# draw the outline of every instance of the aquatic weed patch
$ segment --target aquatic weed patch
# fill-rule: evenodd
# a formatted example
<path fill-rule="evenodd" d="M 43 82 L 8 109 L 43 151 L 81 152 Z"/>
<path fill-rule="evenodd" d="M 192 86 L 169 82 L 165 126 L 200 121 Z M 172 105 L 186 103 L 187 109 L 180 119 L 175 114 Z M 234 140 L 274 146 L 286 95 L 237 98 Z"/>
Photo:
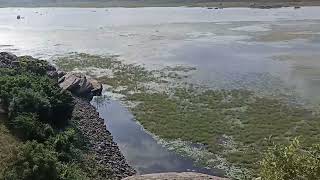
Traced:
<path fill-rule="evenodd" d="M 75 69 L 76 68 L 95 67 L 100 68 L 109 69 L 118 65 L 121 62 L 116 60 L 115 56 L 111 56 L 105 57 L 101 56 L 91 55 L 83 53 L 71 53 L 64 56 L 58 57 L 54 60 L 57 65 L 57 66 L 65 71 L 71 71 Z"/>
<path fill-rule="evenodd" d="M 310 111 L 297 104 L 284 102 L 282 98 L 257 96 L 254 92 L 245 89 L 223 90 L 212 90 L 183 81 L 195 68 L 179 66 L 150 71 L 141 66 L 130 64 L 125 64 L 116 60 L 111 60 L 117 63 L 97 66 L 111 69 L 114 75 L 110 77 L 106 76 L 100 77 L 100 81 L 111 86 L 111 90 L 124 95 L 123 100 L 127 102 L 139 102 L 130 109 L 135 116 L 136 120 L 140 122 L 144 128 L 159 137 L 159 141 L 166 141 L 165 145 L 178 153 L 187 154 L 206 167 L 224 169 L 230 177 L 241 179 L 256 174 L 263 152 L 270 146 L 266 141 L 270 138 L 279 143 L 287 144 L 292 137 L 301 136 L 301 140 L 304 145 L 311 145 L 319 139 L 320 119 Z M 177 141 L 201 144 L 201 148 L 182 148 L 190 145 L 183 143 L 177 143 Z M 82 68 L 84 64 L 71 62 L 75 68 Z M 94 63 L 86 62 L 94 67 L 99 58 L 93 57 Z M 84 61 L 89 61 L 91 57 L 87 55 L 81 58 L 90 58 Z M 200 151 L 204 154 L 195 153 Z"/>
<path fill-rule="evenodd" d="M 136 89 L 138 85 L 137 84 L 141 82 L 146 82 L 156 80 L 153 76 L 152 72 L 148 71 L 143 67 L 138 65 L 132 64 L 125 64 L 120 61 L 116 59 L 116 56 L 101 56 L 91 55 L 83 53 L 71 53 L 69 55 L 57 58 L 55 61 L 58 67 L 65 71 L 83 70 L 87 70 L 88 67 L 99 68 L 109 70 L 112 72 L 112 76 L 108 75 L 104 76 L 101 76 L 97 78 L 101 83 L 107 84 L 111 86 L 115 89 L 121 86 L 127 86 L 131 89 Z M 92 73 L 88 75 L 93 75 Z"/>
<path fill-rule="evenodd" d="M 127 100 L 143 102 L 136 106 L 132 110 L 136 118 L 144 127 L 162 138 L 170 140 L 178 138 L 185 141 L 189 141 L 205 144 L 210 151 L 216 153 L 223 153 L 225 145 L 224 135 L 232 137 L 235 142 L 236 150 L 238 151 L 227 153 L 226 157 L 229 161 L 251 169 L 256 167 L 259 158 L 260 150 L 264 149 L 264 140 L 272 135 L 276 141 L 286 142 L 287 138 L 307 133 L 308 137 L 306 143 L 314 142 L 318 138 L 312 125 L 320 126 L 316 118 L 310 117 L 306 120 L 307 115 L 311 116 L 308 111 L 300 107 L 291 107 L 277 100 L 257 97 L 253 95 L 250 91 L 240 90 L 227 91 L 223 90 L 210 90 L 198 93 L 188 90 L 179 89 L 172 95 L 161 93 L 152 93 L 154 94 L 142 93 L 134 94 L 128 96 Z"/>

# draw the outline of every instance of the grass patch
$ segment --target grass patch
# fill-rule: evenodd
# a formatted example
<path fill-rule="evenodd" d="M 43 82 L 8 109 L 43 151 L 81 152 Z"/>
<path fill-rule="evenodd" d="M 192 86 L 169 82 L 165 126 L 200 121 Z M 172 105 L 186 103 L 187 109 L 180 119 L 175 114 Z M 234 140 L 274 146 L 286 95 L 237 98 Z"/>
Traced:
<path fill-rule="evenodd" d="M 117 88 L 121 86 L 127 86 L 131 90 L 137 90 L 139 82 L 147 82 L 157 80 L 151 72 L 146 70 L 144 67 L 133 64 L 125 64 L 120 61 L 116 59 L 116 56 L 107 56 L 107 57 L 91 55 L 82 53 L 73 53 L 64 57 L 58 57 L 55 61 L 58 67 L 65 71 L 72 71 L 76 69 L 82 70 L 86 70 L 87 67 L 92 67 L 111 70 L 113 75 L 111 76 L 104 76 L 97 78 L 101 83 L 107 84 L 113 87 L 113 88 Z"/>
<path fill-rule="evenodd" d="M 289 143 L 288 138 L 303 135 L 303 144 L 310 145 L 316 142 L 319 137 L 319 133 L 320 123 L 318 118 L 312 116 L 310 112 L 300 107 L 293 107 L 274 99 L 263 98 L 254 96 L 251 92 L 244 90 L 235 90 L 231 91 L 221 90 L 214 91 L 210 90 L 199 93 L 192 90 L 179 89 L 172 95 L 161 93 L 152 93 L 154 94 L 142 93 L 134 94 L 127 97 L 128 101 L 137 101 L 142 102 L 132 109 L 136 118 L 146 129 L 167 140 L 180 139 L 191 142 L 204 144 L 210 152 L 221 154 L 231 163 L 244 168 L 252 170 L 257 170 L 258 166 L 257 162 L 261 159 L 261 152 L 265 151 L 268 146 L 265 142 L 270 136 L 277 142 L 282 143 Z M 233 138 L 236 151 L 229 152 L 226 146 L 226 140 L 222 137 L 226 135 Z"/>
<path fill-rule="evenodd" d="M 16 137 L 11 134 L 9 130 L 5 125 L 5 116 L 0 115 L 0 178 L 0 179 L 4 178 L 1 176 L 2 172 L 9 164 L 14 154 L 14 152 L 16 152 L 18 147 L 21 143 Z"/>
<path fill-rule="evenodd" d="M 106 69 L 108 69 L 116 67 L 121 63 L 120 61 L 116 60 L 115 56 L 104 57 L 100 56 L 91 55 L 83 53 L 71 53 L 66 56 L 60 57 L 55 60 L 55 61 L 59 68 L 60 68 L 66 71 L 71 71 L 75 69 L 75 68 L 94 67 Z"/>

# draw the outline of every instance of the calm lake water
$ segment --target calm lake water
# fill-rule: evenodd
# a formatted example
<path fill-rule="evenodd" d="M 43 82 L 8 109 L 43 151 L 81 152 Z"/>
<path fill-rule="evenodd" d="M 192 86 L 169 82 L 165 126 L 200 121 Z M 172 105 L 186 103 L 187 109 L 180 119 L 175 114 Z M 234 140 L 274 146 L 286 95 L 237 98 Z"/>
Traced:
<path fill-rule="evenodd" d="M 122 61 L 142 64 L 151 69 L 161 66 L 181 64 L 196 66 L 197 70 L 189 81 L 201 83 L 213 88 L 242 88 L 251 89 L 263 94 L 293 94 L 311 104 L 316 105 L 320 103 L 320 7 L 305 7 L 296 10 L 292 8 L 264 9 L 233 8 L 214 10 L 203 8 L 189 8 L 177 7 L 175 8 L 103 8 L 99 9 L 87 8 L 4 8 L 0 9 L 0 51 L 8 51 L 22 55 L 30 55 L 49 60 L 57 54 L 65 54 L 71 52 L 82 52 L 94 54 L 117 54 Z M 134 121 L 132 115 L 118 101 L 108 100 L 97 106 L 101 116 L 105 118 L 109 129 L 131 165 L 143 173 L 169 171 L 180 171 L 193 170 L 208 173 L 206 169 L 196 168 L 191 161 L 166 150 L 162 147 Z M 23 19 L 17 20 L 16 15 L 21 15 Z"/>

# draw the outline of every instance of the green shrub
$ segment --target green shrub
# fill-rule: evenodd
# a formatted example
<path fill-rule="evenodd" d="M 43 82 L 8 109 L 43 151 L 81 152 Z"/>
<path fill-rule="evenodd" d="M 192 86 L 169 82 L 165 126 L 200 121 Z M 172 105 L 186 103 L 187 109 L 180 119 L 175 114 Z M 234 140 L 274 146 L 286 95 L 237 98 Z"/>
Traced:
<path fill-rule="evenodd" d="M 0 76 L 12 76 L 17 74 L 17 71 L 15 69 L 7 68 L 0 68 Z"/>
<path fill-rule="evenodd" d="M 63 91 L 57 84 L 57 80 L 49 78 L 46 74 L 46 70 L 53 70 L 54 68 L 48 65 L 48 62 L 35 59 L 26 56 L 24 57 L 19 57 L 19 62 L 16 68 L 12 69 L 6 68 L 0 68 L 0 96 L 1 102 L 9 112 L 9 117 L 6 122 L 14 133 L 22 140 L 27 141 L 18 150 L 11 159 L 11 164 L 0 171 L 0 179 L 17 180 L 17 179 L 28 180 L 77 180 L 88 179 L 86 174 L 93 176 L 91 170 L 87 173 L 87 161 L 79 147 L 84 148 L 83 143 L 72 128 L 65 129 L 68 124 L 68 121 L 71 117 L 74 105 L 73 98 L 69 92 Z M 26 140 L 35 140 L 30 142 Z"/>
<path fill-rule="evenodd" d="M 0 97 L 3 101 L 4 105 L 9 106 L 10 101 L 14 96 L 13 92 L 12 92 L 14 88 L 30 88 L 31 86 L 30 78 L 27 76 L 14 76 L 4 75 L 0 77 Z"/>
<path fill-rule="evenodd" d="M 73 164 L 69 163 L 71 164 L 61 164 L 59 170 L 59 179 L 62 180 L 85 180 L 89 179 L 86 175 L 81 169 L 78 165 L 71 163 Z"/>
<path fill-rule="evenodd" d="M 59 161 L 68 162 L 75 158 L 78 154 L 74 153 L 75 149 L 73 145 L 73 144 L 75 141 L 75 131 L 72 129 L 68 129 L 63 132 L 60 133 L 55 136 L 50 138 L 49 143 L 58 154 Z"/>
<path fill-rule="evenodd" d="M 21 72 L 27 72 L 32 73 L 38 75 L 46 75 L 47 69 L 49 67 L 49 63 L 47 61 L 41 60 L 36 59 L 30 56 L 22 56 L 18 58 L 19 62 L 19 66 L 16 68 Z"/>
<path fill-rule="evenodd" d="M 51 109 L 51 105 L 50 102 L 45 94 L 38 92 L 40 91 L 35 91 L 32 89 L 18 88 L 14 88 L 12 92 L 14 95 L 10 102 L 9 109 L 9 114 L 10 118 L 14 118 L 16 116 L 20 113 L 26 112 L 30 113 L 34 113 L 38 114 L 40 119 L 46 119 L 49 115 Z"/>
<path fill-rule="evenodd" d="M 10 124 L 13 129 L 19 137 L 26 140 L 28 139 L 42 141 L 46 140 L 49 137 L 54 134 L 52 127 L 48 124 L 43 123 L 38 121 L 36 115 L 31 113 L 22 113 L 10 121 Z"/>
<path fill-rule="evenodd" d="M 20 56 L 22 57 L 18 57 L 18 61 L 14 67 L 15 68 L 1 68 L 0 73 L 0 75 L 4 75 L 2 74 L 9 75 L 20 75 L 28 73 L 31 74 L 40 76 L 44 76 L 46 75 L 48 70 L 54 70 L 56 69 L 52 66 L 50 66 L 48 62 L 44 60 L 42 60 L 36 59 L 30 56 Z"/>
<path fill-rule="evenodd" d="M 13 118 L 22 112 L 30 112 L 38 114 L 40 120 L 53 126 L 58 127 L 62 127 L 66 125 L 68 120 L 71 116 L 73 108 L 73 99 L 70 93 L 61 91 L 54 81 L 47 77 L 35 76 L 36 75 L 25 74 L 27 75 L 5 76 L 0 77 L 0 99 L 2 99 L 5 106 L 9 106 L 9 110 L 11 118 Z"/>
<path fill-rule="evenodd" d="M 53 116 L 49 117 L 48 118 L 53 125 L 57 127 L 64 127 L 67 123 L 70 118 L 71 118 L 74 105 L 73 100 L 73 98 L 69 92 L 61 92 L 61 90 L 59 89 L 55 89 L 53 93 L 49 98 L 51 104 L 52 112 Z"/>
<path fill-rule="evenodd" d="M 58 172 L 58 168 L 59 164 L 55 152 L 47 148 L 42 144 L 36 142 L 35 140 L 31 142 L 26 142 L 19 150 L 14 162 L 5 170 L 4 175 L 4 179 L 9 180 L 15 180 L 19 179 L 28 180 L 53 180 L 58 179 L 59 175 Z"/>
<path fill-rule="evenodd" d="M 276 145 L 267 152 L 261 163 L 260 172 L 262 179 L 267 180 L 304 180 L 302 179 L 310 180 L 314 180 L 319 179 L 320 175 L 320 145 L 315 145 L 309 148 L 302 149 L 299 142 L 296 138 L 291 144 L 287 146 L 281 145 Z"/>
<path fill-rule="evenodd" d="M 24 180 L 83 180 L 88 179 L 86 175 L 78 165 L 74 163 L 62 163 L 58 161 L 57 153 L 53 149 L 46 145 L 32 141 L 33 142 L 27 141 L 23 146 L 19 148 L 18 154 L 14 158 L 12 164 L 4 170 L 4 174 L 3 176 L 5 180 L 15 180 L 19 179 Z"/>

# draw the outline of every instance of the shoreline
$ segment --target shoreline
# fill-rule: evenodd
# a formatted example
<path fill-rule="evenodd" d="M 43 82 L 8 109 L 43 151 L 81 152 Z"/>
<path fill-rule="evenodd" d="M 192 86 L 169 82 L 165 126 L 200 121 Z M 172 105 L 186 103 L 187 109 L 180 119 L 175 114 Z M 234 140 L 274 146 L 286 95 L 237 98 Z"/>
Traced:
<path fill-rule="evenodd" d="M 73 112 L 71 121 L 84 137 L 88 143 L 86 144 L 95 156 L 95 161 L 99 164 L 110 168 L 104 172 L 103 171 L 103 176 L 107 178 L 111 176 L 115 179 L 120 179 L 136 174 L 135 170 L 130 166 L 128 165 L 126 160 L 120 150 L 118 146 L 113 140 L 112 134 L 107 130 L 104 120 L 100 118 L 99 114 L 94 107 L 90 103 L 88 100 L 73 96 L 75 104 Z"/>
<path fill-rule="evenodd" d="M 27 130 L 31 131 L 28 135 L 38 130 L 32 131 L 32 124 L 24 129 L 14 129 L 16 126 L 0 127 L 0 135 L 9 134 L 8 137 L 1 139 L 0 143 L 4 143 L 8 139 L 17 137 L 21 142 L 23 147 L 31 144 L 41 146 L 51 152 L 56 161 L 52 163 L 57 166 L 52 168 L 56 168 L 57 173 L 65 172 L 70 170 L 61 170 L 60 163 L 62 167 L 68 166 L 70 161 L 82 169 L 74 170 L 76 174 L 77 178 L 102 179 L 121 179 L 136 174 L 136 172 L 132 167 L 128 165 L 126 160 L 118 146 L 113 140 L 111 133 L 107 129 L 103 119 L 99 117 L 99 114 L 94 107 L 90 103 L 91 97 L 101 95 L 102 86 L 100 87 L 98 82 L 83 76 L 72 76 L 58 70 L 46 61 L 33 58 L 30 56 L 17 56 L 10 53 L 2 52 L 0 55 L 0 69 L 3 69 L 4 79 L 15 78 L 27 79 L 30 70 L 35 79 L 39 77 L 38 73 L 42 73 L 41 75 L 46 77 L 47 83 L 58 89 L 50 89 L 52 93 L 56 92 L 58 93 L 50 96 L 58 100 L 64 97 L 63 105 L 54 104 L 50 101 L 47 102 L 54 107 L 59 107 L 63 108 L 63 112 L 52 109 L 55 118 L 59 118 L 59 111 L 66 117 L 66 121 L 62 126 L 57 123 L 53 130 L 52 125 L 46 125 L 52 129 L 52 133 L 42 139 L 40 135 L 28 136 L 25 140 L 19 133 L 23 133 Z M 8 122 L 4 122 L 8 113 L 13 113 L 7 110 L 8 104 L 3 103 L 0 98 L 0 120 L 7 125 L 15 122 L 14 116 L 8 117 Z M 65 144 L 70 148 L 61 152 L 55 145 L 60 139 L 70 137 L 70 140 L 65 140 Z M 11 94 L 4 94 L 2 91 L 1 98 L 8 97 L 9 99 Z M 44 83 L 38 86 L 48 88 L 52 87 Z M 18 121 L 19 125 L 23 127 L 25 121 Z M 2 175 L 6 177 L 11 174 L 2 174 L 0 169 L 0 180 Z M 13 169 L 20 164 L 13 164 L 11 169 Z M 45 146 L 42 144 L 53 144 L 54 146 Z M 4 156 L 3 152 L 0 148 L 0 156 Z M 29 121 L 40 121 L 40 119 L 32 119 Z M 17 73 L 26 73 L 25 77 Z M 8 150 L 9 146 L 4 146 L 4 150 Z M 43 83 L 42 79 L 36 79 L 41 83 Z M 63 173 L 56 176 L 65 176 Z M 20 88 L 14 82 L 17 89 Z M 10 102 L 7 98 L 4 102 Z M 4 85 L 7 82 L 3 79 Z M 10 89 L 4 92 L 11 92 Z M 74 175 L 73 170 L 70 176 Z M 43 95 L 43 99 L 48 97 Z M 10 165 L 10 164 L 6 164 L 7 168 Z M 70 94 L 65 92 L 69 90 Z M 75 78 L 70 80 L 69 78 Z"/>
<path fill-rule="evenodd" d="M 320 6 L 320 1 L 310 1 L 298 2 L 294 1 L 272 2 L 264 2 L 242 1 L 219 1 L 215 2 L 183 3 L 157 3 L 151 2 L 151 3 L 140 1 L 134 3 L 123 1 L 125 2 L 114 2 L 106 2 L 98 3 L 100 2 L 87 3 L 83 3 L 77 2 L 71 3 L 39 4 L 21 4 L 23 5 L 14 4 L 0 5 L 0 8 L 55 8 L 53 7 L 62 8 L 135 8 L 158 7 L 194 7 L 213 8 L 217 7 L 222 8 L 243 8 L 264 9 L 268 9 L 288 7 L 299 7 L 316 6 Z"/>

